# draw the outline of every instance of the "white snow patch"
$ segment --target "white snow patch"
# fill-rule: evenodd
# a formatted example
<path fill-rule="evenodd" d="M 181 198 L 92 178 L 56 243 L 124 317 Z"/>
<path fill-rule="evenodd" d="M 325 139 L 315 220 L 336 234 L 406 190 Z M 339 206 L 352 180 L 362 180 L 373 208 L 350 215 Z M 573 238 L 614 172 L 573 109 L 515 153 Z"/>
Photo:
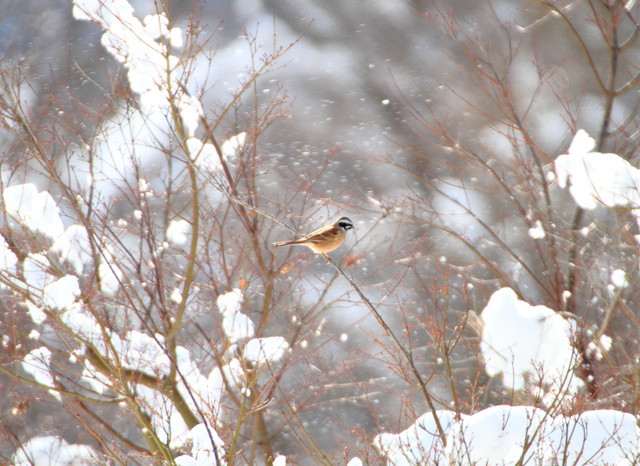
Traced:
<path fill-rule="evenodd" d="M 45 286 L 43 292 L 42 302 L 45 307 L 52 309 L 66 310 L 71 309 L 80 293 L 79 281 L 77 277 L 72 275 L 67 275 Z"/>
<path fill-rule="evenodd" d="M 504 288 L 494 292 L 482 313 L 483 329 L 481 349 L 485 362 L 485 370 L 491 376 L 501 374 L 504 385 L 514 390 L 524 390 L 527 374 L 531 383 L 551 388 L 553 392 L 575 393 L 582 385 L 582 381 L 573 375 L 573 369 L 579 360 L 579 356 L 572 345 L 573 325 L 552 310 L 543 305 L 533 306 L 518 299 L 514 291 L 509 288 Z"/>
<path fill-rule="evenodd" d="M 0 274 L 10 276 L 14 276 L 16 272 L 16 265 L 18 261 L 17 256 L 10 250 L 9 246 L 4 237 L 0 235 Z"/>
<path fill-rule="evenodd" d="M 50 394 L 59 400 L 62 400 L 59 392 L 54 389 L 54 381 L 52 372 L 50 367 L 51 357 L 51 351 L 45 347 L 41 347 L 33 350 L 25 356 L 21 364 L 24 370 L 31 375 L 32 375 L 36 382 L 47 387 L 52 387 L 48 390 Z"/>
<path fill-rule="evenodd" d="M 540 409 L 530 406 L 503 406 L 491 407 L 456 421 L 454 412 L 440 410 L 436 412 L 446 436 L 446 449 L 442 443 L 431 413 L 423 414 L 409 428 L 398 434 L 383 433 L 375 437 L 373 444 L 386 458 L 391 465 L 437 464 L 486 464 L 507 465 L 516 464 L 520 459 L 523 464 L 554 464 L 558 463 L 600 465 L 632 465 L 639 459 L 640 443 L 640 430 L 633 415 L 611 410 L 595 410 L 569 417 L 560 416 L 554 417 Z M 529 446 L 525 454 L 524 449 L 525 444 Z"/>
<path fill-rule="evenodd" d="M 434 461 L 442 454 L 444 447 L 433 414 L 429 412 L 421 416 L 411 425 L 406 429 L 398 434 L 388 433 L 383 433 L 376 436 L 373 442 L 374 447 L 383 454 L 391 465 L 406 466 L 423 463 L 429 460 Z M 455 412 L 447 410 L 437 410 L 435 414 L 446 435 L 455 421 Z"/>
<path fill-rule="evenodd" d="M 64 260 L 70 263 L 78 274 L 82 273 L 84 264 L 92 260 L 91 249 L 88 233 L 85 227 L 78 225 L 71 225 L 55 241 L 51 248 L 52 251 L 59 253 Z"/>
<path fill-rule="evenodd" d="M 191 455 L 182 455 L 176 458 L 176 464 L 183 466 L 216 464 L 216 458 L 224 460 L 225 456 L 224 447 L 224 443 L 212 427 L 202 423 L 197 425 L 189 431 L 186 437 L 192 442 Z"/>
<path fill-rule="evenodd" d="M 567 154 L 560 155 L 555 161 L 555 169 L 560 187 L 564 188 L 568 186 L 571 194 L 578 205 L 585 209 L 592 210 L 601 205 L 609 207 L 624 206 L 640 206 L 640 171 L 632 166 L 617 154 L 607 153 L 591 152 L 595 146 L 595 141 L 583 130 L 579 130 L 576 134 Z"/>
<path fill-rule="evenodd" d="M 99 457 L 93 448 L 87 445 L 77 444 L 70 444 L 63 439 L 57 436 L 42 436 L 32 438 L 28 441 L 20 446 L 13 456 L 11 462 L 16 466 L 27 466 L 75 465 L 88 464 L 98 464 Z"/>
<path fill-rule="evenodd" d="M 124 274 L 118 266 L 112 253 L 107 249 L 105 249 L 100 260 L 100 264 L 98 270 L 101 291 L 108 296 L 113 296 L 118 290 L 120 286 L 120 283 Z"/>
<path fill-rule="evenodd" d="M 240 312 L 241 305 L 243 301 L 243 297 L 241 292 L 237 287 L 233 290 L 219 296 L 217 300 L 218 308 L 223 317 L 222 327 L 225 334 L 232 343 L 242 339 L 252 338 L 255 332 L 253 322 L 244 314 Z"/>
<path fill-rule="evenodd" d="M 545 238 L 546 234 L 546 233 L 540 220 L 537 220 L 532 228 L 529 228 L 528 232 L 529 236 L 533 239 L 541 239 Z"/>
<path fill-rule="evenodd" d="M 3 200 L 7 215 L 13 218 L 30 230 L 34 232 L 39 232 L 51 238 L 56 238 L 62 234 L 65 229 L 59 214 L 59 210 L 55 201 L 47 191 L 39 192 L 34 184 L 28 183 L 5 188 L 3 192 Z"/>
<path fill-rule="evenodd" d="M 243 147 L 245 143 L 246 137 L 246 132 L 242 132 L 228 139 L 222 144 L 221 149 L 224 158 L 230 158 L 238 156 Z"/>
<path fill-rule="evenodd" d="M 617 288 L 626 288 L 629 284 L 625 271 L 620 269 L 615 269 L 611 274 L 611 283 Z"/>
<path fill-rule="evenodd" d="M 252 362 L 255 366 L 259 366 L 277 361 L 282 357 L 289 348 L 288 344 L 284 338 L 279 336 L 275 336 L 273 337 L 259 338 L 251 339 L 245 346 L 243 352 L 244 358 Z"/>
<path fill-rule="evenodd" d="M 166 237 L 169 242 L 175 245 L 180 246 L 186 244 L 188 240 L 188 236 L 191 230 L 191 225 L 188 221 L 184 220 L 173 220 L 169 225 L 166 232 Z"/>

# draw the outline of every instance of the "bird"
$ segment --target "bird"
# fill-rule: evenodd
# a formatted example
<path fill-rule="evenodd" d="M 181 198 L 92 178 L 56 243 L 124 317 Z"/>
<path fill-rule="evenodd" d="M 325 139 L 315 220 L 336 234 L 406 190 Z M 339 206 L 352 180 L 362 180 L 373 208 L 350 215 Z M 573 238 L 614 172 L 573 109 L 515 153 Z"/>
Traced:
<path fill-rule="evenodd" d="M 334 250 L 340 246 L 344 241 L 346 232 L 354 227 L 352 221 L 347 217 L 342 216 L 332 223 L 316 230 L 298 239 L 273 243 L 277 247 L 291 245 L 303 245 L 308 247 L 316 253 L 321 254 L 325 254 Z"/>

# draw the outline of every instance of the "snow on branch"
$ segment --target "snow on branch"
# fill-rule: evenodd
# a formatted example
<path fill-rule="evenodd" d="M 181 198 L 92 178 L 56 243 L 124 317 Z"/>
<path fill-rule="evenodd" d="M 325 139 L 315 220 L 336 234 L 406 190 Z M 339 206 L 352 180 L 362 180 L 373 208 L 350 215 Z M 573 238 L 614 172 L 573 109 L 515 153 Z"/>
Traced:
<path fill-rule="evenodd" d="M 180 76 L 179 67 L 180 63 L 179 58 L 171 53 L 171 48 L 179 48 L 183 46 L 182 31 L 178 28 L 168 28 L 168 19 L 163 15 L 149 15 L 142 22 L 134 16 L 134 8 L 125 0 L 116 0 L 109 2 L 93 0 L 74 0 L 73 16 L 79 20 L 90 20 L 100 25 L 104 31 L 101 42 L 110 54 L 128 69 L 127 75 L 132 91 L 140 95 L 141 103 L 144 107 L 170 112 L 171 105 L 170 98 L 177 97 L 176 105 L 189 138 L 194 135 L 199 123 L 199 119 L 203 114 L 203 109 L 199 101 L 187 93 L 182 91 L 182 87 L 176 76 Z"/>
<path fill-rule="evenodd" d="M 25 356 L 22 362 L 22 366 L 25 371 L 31 375 L 32 375 L 36 382 L 46 387 L 52 387 L 47 391 L 59 401 L 61 398 L 59 393 L 54 387 L 54 380 L 50 365 L 51 365 L 51 351 L 45 347 L 41 347 L 31 351 L 30 353 Z"/>
<path fill-rule="evenodd" d="M 559 460 L 561 464 L 633 465 L 640 447 L 640 430 L 633 415 L 611 410 L 596 410 L 569 417 L 561 416 L 554 417 L 535 407 L 502 405 L 488 408 L 470 416 L 462 416 L 460 420 L 454 421 L 454 412 L 438 411 L 447 435 L 445 448 L 439 441 L 437 432 L 430 423 L 431 413 L 422 416 L 404 431 L 398 434 L 382 433 L 374 438 L 374 445 L 386 458 L 389 465 L 439 464 L 556 464 Z"/>
<path fill-rule="evenodd" d="M 560 155 L 555 161 L 555 170 L 560 187 L 564 188 L 569 187 L 569 191 L 578 205 L 584 209 L 592 210 L 601 205 L 608 207 L 640 207 L 640 171 L 632 166 L 618 154 L 593 152 L 595 141 L 583 130 L 578 130 L 570 146 L 567 154 Z"/>
<path fill-rule="evenodd" d="M 503 384 L 513 390 L 522 390 L 526 388 L 528 380 L 542 387 L 550 387 L 552 396 L 576 393 L 583 383 L 580 379 L 573 375 L 573 370 L 579 360 L 578 353 L 571 343 L 575 330 L 572 323 L 544 305 L 534 306 L 518 299 L 514 291 L 509 288 L 503 288 L 493 293 L 481 315 L 483 326 L 481 349 L 485 362 L 485 370 L 490 376 L 501 375 Z"/>
<path fill-rule="evenodd" d="M 18 465 L 51 465 L 55 464 L 62 465 L 97 464 L 100 457 L 97 453 L 91 446 L 82 444 L 70 444 L 60 437 L 56 436 L 41 436 L 39 437 L 34 437 L 20 446 L 11 459 L 11 464 Z"/>
<path fill-rule="evenodd" d="M 7 215 L 34 233 L 40 233 L 52 239 L 58 238 L 64 231 L 64 226 L 59 214 L 59 210 L 56 203 L 52 197 L 47 191 L 39 192 L 34 184 L 29 183 L 9 187 L 4 189 L 2 198 Z M 11 222 L 8 226 L 15 227 Z"/>
<path fill-rule="evenodd" d="M 255 331 L 253 323 L 247 315 L 240 312 L 243 297 L 241 291 L 236 288 L 218 297 L 217 302 L 218 308 L 223 318 L 223 331 L 231 343 L 235 342 L 239 340 L 247 339 L 253 337 Z"/>

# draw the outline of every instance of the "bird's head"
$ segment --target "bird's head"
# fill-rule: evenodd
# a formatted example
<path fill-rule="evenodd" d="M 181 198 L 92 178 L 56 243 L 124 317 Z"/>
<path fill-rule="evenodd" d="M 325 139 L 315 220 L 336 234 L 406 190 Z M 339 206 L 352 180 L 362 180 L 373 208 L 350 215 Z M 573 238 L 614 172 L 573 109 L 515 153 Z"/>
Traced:
<path fill-rule="evenodd" d="M 351 220 L 347 217 L 341 217 L 337 220 L 336 220 L 335 224 L 346 232 L 347 231 L 353 228 L 354 228 L 354 226 Z"/>

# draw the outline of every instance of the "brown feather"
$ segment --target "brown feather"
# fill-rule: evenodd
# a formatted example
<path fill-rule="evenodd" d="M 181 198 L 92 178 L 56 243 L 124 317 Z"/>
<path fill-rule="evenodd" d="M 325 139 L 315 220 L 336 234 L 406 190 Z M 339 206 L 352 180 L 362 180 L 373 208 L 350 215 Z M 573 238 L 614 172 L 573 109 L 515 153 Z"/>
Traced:
<path fill-rule="evenodd" d="M 346 230 L 353 228 L 351 220 L 346 217 L 341 217 L 333 223 L 324 227 L 318 229 L 298 239 L 273 243 L 277 247 L 291 245 L 305 245 L 317 253 L 325 253 L 330 252 L 337 248 L 344 242 Z"/>

